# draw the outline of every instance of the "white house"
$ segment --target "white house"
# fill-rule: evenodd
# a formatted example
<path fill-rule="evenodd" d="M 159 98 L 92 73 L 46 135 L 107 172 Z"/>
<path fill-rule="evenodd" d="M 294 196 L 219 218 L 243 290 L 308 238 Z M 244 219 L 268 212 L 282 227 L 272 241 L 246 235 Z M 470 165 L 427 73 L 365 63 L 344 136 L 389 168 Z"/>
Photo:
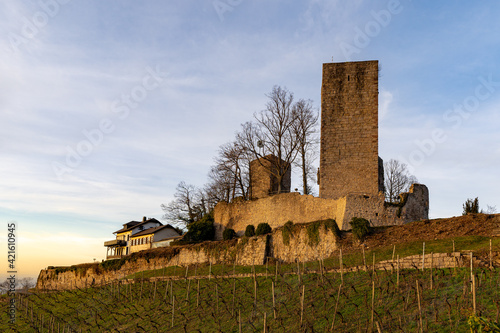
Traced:
<path fill-rule="evenodd" d="M 106 259 L 115 259 L 136 252 L 158 246 L 151 246 L 156 242 L 164 241 L 172 238 L 172 240 L 181 236 L 170 224 L 164 225 L 154 218 L 148 219 L 144 217 L 142 222 L 132 221 L 125 223 L 121 229 L 114 232 L 116 235 L 116 239 L 104 243 L 104 246 L 107 247 L 107 252 Z"/>

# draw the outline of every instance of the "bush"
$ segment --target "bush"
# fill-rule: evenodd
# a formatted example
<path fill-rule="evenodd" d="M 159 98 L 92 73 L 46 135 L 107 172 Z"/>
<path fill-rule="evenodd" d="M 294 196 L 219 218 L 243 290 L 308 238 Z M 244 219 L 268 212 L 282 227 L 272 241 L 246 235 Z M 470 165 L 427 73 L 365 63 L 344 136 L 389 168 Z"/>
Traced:
<path fill-rule="evenodd" d="M 272 229 L 268 223 L 260 223 L 257 227 L 256 232 L 255 230 L 255 235 L 262 235 L 266 234 L 271 233 Z"/>
<path fill-rule="evenodd" d="M 247 225 L 246 229 L 245 230 L 245 236 L 247 237 L 251 237 L 255 236 L 255 227 L 252 225 Z"/>
<path fill-rule="evenodd" d="M 367 220 L 363 218 L 353 217 L 350 223 L 352 230 L 353 236 L 358 240 L 362 242 L 366 237 L 366 236 L 370 234 L 372 230 L 370 226 L 370 222 Z"/>
<path fill-rule="evenodd" d="M 463 204 L 463 215 L 471 214 L 475 214 L 479 213 L 479 207 L 478 198 L 477 196 L 474 200 L 470 199 L 466 199 L 468 200 Z"/>
<path fill-rule="evenodd" d="M 223 240 L 229 240 L 233 239 L 236 235 L 235 230 L 231 228 L 226 228 L 223 232 Z"/>
<path fill-rule="evenodd" d="M 192 222 L 187 226 L 188 230 L 184 236 L 183 240 L 190 242 L 200 242 L 214 239 L 215 233 L 214 220 L 212 214 L 206 214 L 198 221 Z"/>

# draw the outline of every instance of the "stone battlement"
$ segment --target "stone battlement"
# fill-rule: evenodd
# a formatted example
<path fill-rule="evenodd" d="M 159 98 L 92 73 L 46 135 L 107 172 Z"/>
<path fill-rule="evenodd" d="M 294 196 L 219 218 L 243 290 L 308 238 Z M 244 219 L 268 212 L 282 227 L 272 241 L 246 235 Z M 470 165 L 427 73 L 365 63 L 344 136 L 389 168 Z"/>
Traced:
<path fill-rule="evenodd" d="M 341 230 L 351 230 L 349 223 L 353 217 L 362 217 L 368 219 L 373 226 L 398 225 L 428 218 L 429 196 L 427 186 L 419 184 L 413 184 L 408 193 L 403 195 L 406 199 L 399 205 L 387 205 L 383 194 L 372 196 L 365 194 L 351 194 L 338 199 L 326 199 L 298 193 L 286 193 L 256 200 L 235 202 L 231 203 L 221 202 L 214 208 L 214 217 L 216 229 L 216 239 L 221 239 L 224 228 L 233 228 L 239 236 L 243 235 L 247 225 L 253 224 L 256 228 L 259 223 L 267 222 L 273 229 L 284 225 L 288 220 L 297 223 L 303 223 L 327 219 L 334 219 Z"/>

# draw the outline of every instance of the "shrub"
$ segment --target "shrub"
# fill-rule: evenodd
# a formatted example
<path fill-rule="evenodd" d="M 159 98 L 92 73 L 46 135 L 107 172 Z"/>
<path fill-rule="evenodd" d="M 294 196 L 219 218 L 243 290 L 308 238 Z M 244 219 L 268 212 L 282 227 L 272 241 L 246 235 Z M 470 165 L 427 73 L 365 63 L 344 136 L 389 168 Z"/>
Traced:
<path fill-rule="evenodd" d="M 478 198 L 477 196 L 474 200 L 472 199 L 467 199 L 467 200 L 463 205 L 463 215 L 471 214 L 475 214 L 479 213 L 479 207 Z"/>
<path fill-rule="evenodd" d="M 229 240 L 233 239 L 236 235 L 235 230 L 231 228 L 226 228 L 223 232 L 223 240 Z"/>
<path fill-rule="evenodd" d="M 115 259 L 103 261 L 103 262 L 99 264 L 104 270 L 119 270 L 125 263 L 127 258 L 122 258 L 120 259 Z"/>
<path fill-rule="evenodd" d="M 247 237 L 251 237 L 255 236 L 255 227 L 252 225 L 247 225 L 246 229 L 245 230 L 245 236 Z"/>
<path fill-rule="evenodd" d="M 268 223 L 260 223 L 257 227 L 256 232 L 255 230 L 255 235 L 262 235 L 266 234 L 271 233 L 272 229 Z"/>
<path fill-rule="evenodd" d="M 319 244 L 320 239 L 319 234 L 319 228 L 322 222 L 321 220 L 310 223 L 307 226 L 308 243 L 311 247 Z"/>
<path fill-rule="evenodd" d="M 293 226 L 294 226 L 292 221 L 289 221 L 285 223 L 282 229 L 282 238 L 283 242 L 285 245 L 289 245 L 290 241 L 290 237 L 293 236 Z"/>
<path fill-rule="evenodd" d="M 200 242 L 214 239 L 215 233 L 214 220 L 212 214 L 206 214 L 198 221 L 192 222 L 187 226 L 188 230 L 184 236 L 183 240 L 190 242 Z"/>
<path fill-rule="evenodd" d="M 353 217 L 350 223 L 352 230 L 353 236 L 358 240 L 362 242 L 366 237 L 366 236 L 370 234 L 372 230 L 371 229 L 369 221 L 363 218 Z"/>

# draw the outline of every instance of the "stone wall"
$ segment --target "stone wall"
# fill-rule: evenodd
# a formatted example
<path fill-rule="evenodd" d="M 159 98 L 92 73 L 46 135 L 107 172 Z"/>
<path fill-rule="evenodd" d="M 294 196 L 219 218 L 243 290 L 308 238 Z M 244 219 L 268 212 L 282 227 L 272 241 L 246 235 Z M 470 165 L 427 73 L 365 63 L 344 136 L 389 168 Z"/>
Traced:
<path fill-rule="evenodd" d="M 270 247 L 270 256 L 283 262 L 293 262 L 297 260 L 303 262 L 322 259 L 330 257 L 338 248 L 338 241 L 335 234 L 330 230 L 325 228 L 323 224 L 320 224 L 317 231 L 319 240 L 318 244 L 311 243 L 307 230 L 307 226 L 311 224 L 306 224 L 302 225 L 294 225 L 295 232 L 289 237 L 289 243 L 285 245 L 282 232 L 282 228 L 275 230 L 272 235 Z"/>
<path fill-rule="evenodd" d="M 378 61 L 364 61 L 362 62 L 330 63 L 323 64 L 323 72 L 321 96 L 321 135 L 320 158 L 320 197 L 335 199 L 354 193 L 376 196 L 380 190 L 379 183 L 378 132 Z"/>
<path fill-rule="evenodd" d="M 101 284 L 111 280 L 115 280 L 140 271 L 158 269 L 163 267 L 176 266 L 201 265 L 206 264 L 235 263 L 241 265 L 262 265 L 266 257 L 266 249 L 268 245 L 268 240 L 266 236 L 252 238 L 245 241 L 241 239 L 223 242 L 209 242 L 188 246 L 180 246 L 151 250 L 151 255 L 145 257 L 143 253 L 135 253 L 127 257 L 129 259 L 117 270 L 105 270 L 98 264 L 88 264 L 74 269 L 61 272 L 61 268 L 49 268 L 41 271 L 37 281 L 37 289 L 72 289 Z"/>
<path fill-rule="evenodd" d="M 262 199 L 229 203 L 222 202 L 217 205 L 214 210 L 214 215 L 216 230 L 216 239 L 222 239 L 222 233 L 225 228 L 231 228 L 235 230 L 239 236 L 243 235 L 247 225 L 251 224 L 256 227 L 260 223 L 268 223 L 273 229 L 281 226 L 288 221 L 292 221 L 296 223 L 308 222 L 336 217 L 338 206 L 342 211 L 342 203 L 335 200 L 331 200 L 319 198 L 294 192 L 295 193 L 285 193 Z"/>
<path fill-rule="evenodd" d="M 318 229 L 318 244 L 311 244 L 307 234 L 307 225 L 300 226 L 296 225 L 287 246 L 283 241 L 282 229 L 275 229 L 271 234 L 221 242 L 206 242 L 201 244 L 158 249 L 145 252 L 139 257 L 140 253 L 132 254 L 118 270 L 104 270 L 98 263 L 76 266 L 73 270 L 66 268 L 50 268 L 42 270 L 39 275 L 36 288 L 42 290 L 58 290 L 82 288 L 103 284 L 113 280 L 121 279 L 131 274 L 138 272 L 172 266 L 205 265 L 210 263 L 215 264 L 260 265 L 264 264 L 267 258 L 274 258 L 283 262 L 308 261 L 329 257 L 337 248 L 337 242 L 335 236 L 330 230 L 326 230 L 322 224 Z M 150 253 L 146 257 L 145 253 Z"/>
<path fill-rule="evenodd" d="M 429 196 L 427 186 L 419 184 L 413 184 L 408 193 L 403 194 L 404 200 L 400 205 L 386 205 L 383 193 L 375 195 L 350 194 L 338 199 L 325 199 L 297 193 L 287 193 L 257 200 L 243 201 L 232 203 L 219 203 L 214 210 L 214 215 L 216 231 L 216 239 L 222 239 L 222 234 L 225 228 L 233 228 L 238 235 L 243 235 L 246 226 L 251 224 L 256 227 L 260 223 L 266 222 L 274 229 L 282 226 L 288 221 L 299 223 L 311 222 L 330 218 L 335 220 L 341 230 L 351 230 L 349 223 L 353 217 L 361 217 L 371 221 L 373 226 L 379 226 L 400 225 L 414 221 L 428 219 L 429 203 Z"/>

